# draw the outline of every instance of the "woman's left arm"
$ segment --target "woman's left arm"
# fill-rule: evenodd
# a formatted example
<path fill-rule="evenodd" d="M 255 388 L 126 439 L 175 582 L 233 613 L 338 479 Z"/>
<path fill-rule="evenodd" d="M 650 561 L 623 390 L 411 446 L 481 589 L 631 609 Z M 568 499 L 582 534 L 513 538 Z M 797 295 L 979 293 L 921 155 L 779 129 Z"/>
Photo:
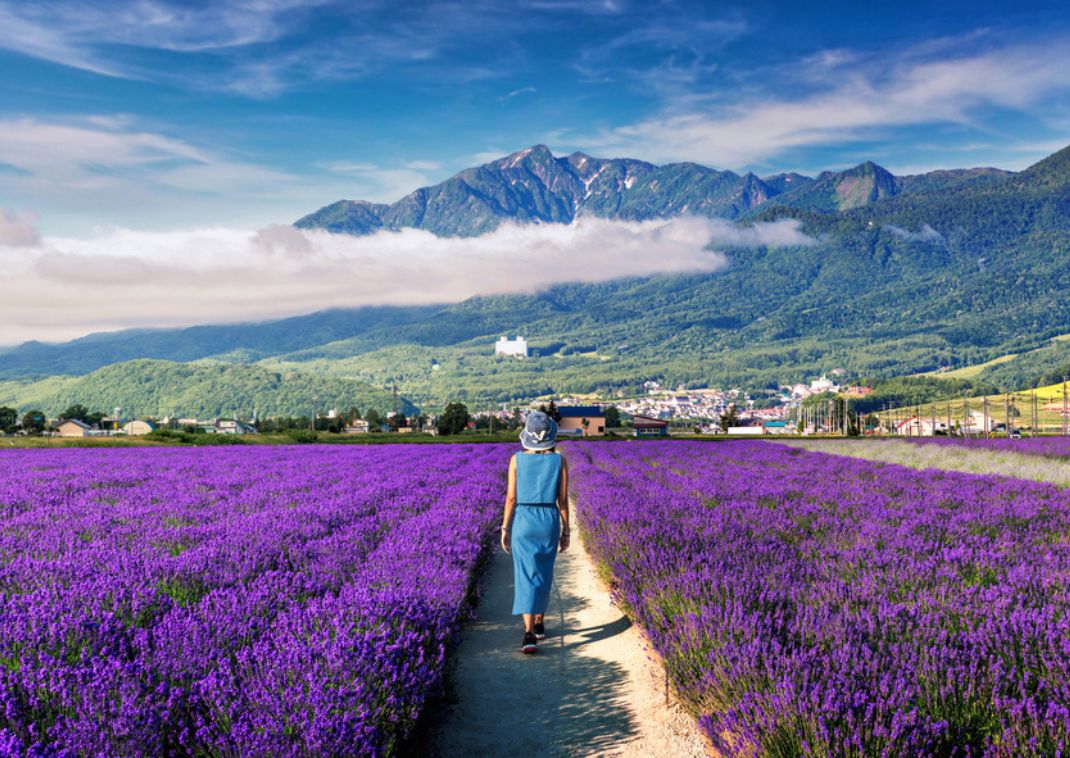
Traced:
<path fill-rule="evenodd" d="M 510 460 L 507 478 L 507 490 L 500 536 L 501 546 L 507 554 L 511 549 L 511 530 L 514 513 L 516 506 L 517 478 L 517 465 L 515 454 Z"/>
<path fill-rule="evenodd" d="M 560 515 L 561 527 L 560 550 L 564 551 L 568 549 L 570 542 L 570 518 L 568 492 L 568 466 L 567 461 L 562 455 L 561 462 L 561 470 L 558 495 L 558 507 Z"/>

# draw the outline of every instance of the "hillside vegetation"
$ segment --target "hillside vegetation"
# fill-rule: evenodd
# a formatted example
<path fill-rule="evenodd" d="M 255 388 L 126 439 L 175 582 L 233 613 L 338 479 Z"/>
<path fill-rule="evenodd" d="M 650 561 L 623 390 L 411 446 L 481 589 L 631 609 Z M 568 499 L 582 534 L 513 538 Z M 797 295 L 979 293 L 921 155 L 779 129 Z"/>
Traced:
<path fill-rule="evenodd" d="M 188 363 L 154 360 L 138 360 L 108 366 L 83 376 L 60 376 L 37 380 L 0 382 L 0 406 L 34 407 L 54 416 L 75 402 L 110 412 L 113 407 L 121 407 L 125 416 L 160 417 L 170 415 L 189 415 L 205 418 L 220 416 L 310 416 L 314 411 L 355 406 L 363 410 L 373 408 L 384 413 L 392 408 L 392 394 L 354 380 L 294 371 L 272 371 L 258 366 Z M 403 399 L 398 410 L 411 411 L 412 405 Z"/>

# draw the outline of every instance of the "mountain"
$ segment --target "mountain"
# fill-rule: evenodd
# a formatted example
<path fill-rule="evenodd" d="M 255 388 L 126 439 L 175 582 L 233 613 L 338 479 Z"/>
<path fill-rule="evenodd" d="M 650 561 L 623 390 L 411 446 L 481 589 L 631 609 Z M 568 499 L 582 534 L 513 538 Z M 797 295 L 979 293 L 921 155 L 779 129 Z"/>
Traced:
<path fill-rule="evenodd" d="M 506 220 L 518 222 L 568 223 L 581 214 L 610 218 L 636 220 L 667 217 L 687 213 L 735 219 L 741 217 L 770 198 L 807 178 L 796 175 L 783 175 L 770 184 L 752 174 L 739 175 L 729 171 L 719 171 L 689 162 L 659 166 L 637 160 L 594 158 L 579 152 L 556 158 L 545 145 L 536 145 L 492 162 L 466 170 L 435 186 L 420 188 L 390 206 L 342 199 L 296 221 L 297 228 L 317 228 L 339 233 L 368 234 L 383 229 L 420 228 L 442 236 L 474 236 L 490 231 Z"/>
<path fill-rule="evenodd" d="M 1010 174 L 996 169 L 946 170 L 898 178 L 871 161 L 844 171 L 822 173 L 815 179 L 791 172 L 760 178 L 752 173 L 742 175 L 690 163 L 658 165 L 631 159 L 599 159 L 578 152 L 566 157 L 555 157 L 545 145 L 536 145 L 484 165 L 465 170 L 439 184 L 415 190 L 400 201 L 389 205 L 341 199 L 297 220 L 295 227 L 358 235 L 371 234 L 383 229 L 420 228 L 442 236 L 477 236 L 492 230 L 505 221 L 524 223 L 568 223 L 581 215 L 627 220 L 647 220 L 688 214 L 737 220 L 770 205 L 833 213 L 868 205 L 901 193 L 933 191 Z"/>
<path fill-rule="evenodd" d="M 836 212 L 865 206 L 899 194 L 901 187 L 895 176 L 870 160 L 849 170 L 838 172 L 822 172 L 815 181 L 801 185 L 779 195 L 775 201 L 775 205 L 825 212 Z"/>
<path fill-rule="evenodd" d="M 378 218 L 386 229 L 413 224 L 441 234 L 469 235 L 507 221 L 565 222 L 584 212 L 619 218 L 640 218 L 696 212 L 737 217 L 742 224 L 795 218 L 817 244 L 790 248 L 726 249 L 729 266 L 715 274 L 663 276 L 595 284 L 564 284 L 533 295 L 482 297 L 451 305 L 330 311 L 270 323 L 101 334 L 62 345 L 28 344 L 0 354 L 0 374 L 23 387 L 34 377 L 56 373 L 71 402 L 92 400 L 73 392 L 75 376 L 135 357 L 209 362 L 311 380 L 332 378 L 380 388 L 397 381 L 402 393 L 430 409 L 452 398 L 482 405 L 548 393 L 634 391 L 648 378 L 670 386 L 726 385 L 761 388 L 841 367 L 856 376 L 880 377 L 973 365 L 1016 352 L 1020 358 L 982 370 L 977 378 L 1008 387 L 1029 373 L 1056 373 L 1070 364 L 1070 351 L 1050 341 L 1070 330 L 1070 147 L 1014 174 L 993 169 L 950 170 L 897 178 L 873 163 L 811 179 L 786 173 L 761 179 L 687 164 L 660 166 L 624 159 L 602 160 L 579 154 L 557 159 L 538 146 L 466 172 L 390 206 L 359 205 L 364 230 Z M 492 344 L 499 335 L 522 333 L 539 355 L 525 361 L 495 358 Z M 136 362 L 94 380 L 103 403 L 107 384 L 136 389 L 133 379 L 148 376 Z M 341 231 L 346 205 L 334 210 Z"/>

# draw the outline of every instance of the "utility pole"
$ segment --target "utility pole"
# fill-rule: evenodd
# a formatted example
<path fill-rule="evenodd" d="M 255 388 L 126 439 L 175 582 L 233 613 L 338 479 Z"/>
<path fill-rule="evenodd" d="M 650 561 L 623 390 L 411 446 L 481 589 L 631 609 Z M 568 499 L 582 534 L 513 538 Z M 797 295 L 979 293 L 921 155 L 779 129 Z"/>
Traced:
<path fill-rule="evenodd" d="M 396 381 L 393 381 L 393 412 L 394 416 L 397 416 L 398 410 L 398 393 Z"/>
<path fill-rule="evenodd" d="M 971 429 L 970 428 L 972 418 L 970 414 L 968 398 L 964 396 L 963 399 L 963 428 L 965 437 L 969 438 Z"/>
<path fill-rule="evenodd" d="M 986 395 L 983 399 L 983 432 L 985 436 L 988 436 L 990 430 L 988 404 L 988 398 Z"/>
<path fill-rule="evenodd" d="M 1011 429 L 1010 408 L 1010 397 L 1009 393 L 1005 393 L 1005 410 L 1006 428 L 1006 432 L 1009 437 Z"/>
<path fill-rule="evenodd" d="M 951 435 L 952 421 L 952 413 L 951 402 L 950 397 L 947 402 L 947 434 L 950 438 Z"/>
<path fill-rule="evenodd" d="M 1062 411 L 1062 432 L 1064 436 L 1070 435 L 1070 430 L 1068 430 L 1068 422 L 1070 422 L 1070 416 L 1068 413 L 1067 376 L 1064 375 L 1062 389 L 1063 404 Z"/>

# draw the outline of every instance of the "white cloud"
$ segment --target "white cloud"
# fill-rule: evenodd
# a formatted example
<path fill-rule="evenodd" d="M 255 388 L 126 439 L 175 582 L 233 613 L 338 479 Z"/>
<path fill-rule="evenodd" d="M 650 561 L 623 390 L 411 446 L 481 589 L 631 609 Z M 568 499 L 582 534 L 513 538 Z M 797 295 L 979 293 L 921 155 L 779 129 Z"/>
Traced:
<path fill-rule="evenodd" d="M 928 223 L 924 223 L 915 233 L 907 229 L 893 225 L 885 225 L 883 228 L 896 236 L 908 241 L 936 242 L 944 240 L 943 235 L 931 227 Z"/>
<path fill-rule="evenodd" d="M 713 247 L 809 244 L 795 220 L 741 227 L 720 220 L 686 217 L 668 221 L 624 222 L 585 218 L 568 225 L 507 225 L 479 238 L 440 238 L 418 229 L 356 237 L 275 226 L 253 232 L 221 228 L 174 232 L 115 231 L 91 238 L 45 238 L 36 247 L 0 248 L 0 345 L 31 339 L 65 339 L 96 331 L 131 327 L 168 326 L 273 318 L 327 308 L 379 304 L 411 304 L 458 301 L 475 295 L 532 292 L 566 281 L 598 282 L 626 276 L 717 270 L 726 264 L 725 255 Z"/>
<path fill-rule="evenodd" d="M 148 227 L 161 222 L 165 213 L 167 226 L 200 222 L 205 216 L 227 223 L 262 223 L 273 220 L 294 218 L 330 200 L 367 189 L 375 196 L 402 197 L 427 176 L 411 169 L 382 170 L 380 175 L 356 182 L 342 175 L 357 170 L 353 165 L 331 172 L 338 176 L 298 175 L 250 162 L 243 156 L 197 145 L 184 140 L 140 127 L 136 121 L 126 116 L 84 116 L 59 119 L 0 118 L 0 166 L 10 166 L 0 187 L 0 203 L 50 209 L 40 220 L 45 230 L 63 228 L 68 232 L 98 225 L 101 219 L 115 219 L 117 212 Z"/>
<path fill-rule="evenodd" d="M 886 128 L 939 123 L 969 124 L 977 111 L 987 107 L 1025 110 L 1055 93 L 1070 91 L 1065 71 L 1070 70 L 1070 40 L 1056 39 L 962 54 L 951 43 L 931 44 L 893 56 L 867 58 L 837 49 L 764 74 L 765 79 L 791 88 L 790 94 L 744 94 L 730 104 L 694 96 L 669 101 L 661 115 L 589 135 L 571 135 L 568 142 L 660 162 L 693 160 L 716 166 L 735 167 L 767 161 L 791 149 L 823 145 L 835 145 L 876 135 Z M 971 50 L 979 47 L 978 40 L 971 40 Z"/>
<path fill-rule="evenodd" d="M 141 78 L 136 68 L 121 64 L 100 50 L 105 46 L 116 45 L 158 49 L 182 53 L 218 52 L 249 45 L 274 41 L 287 32 L 287 20 L 323 3 L 303 0 L 259 0 L 197 4 L 169 3 L 164 0 L 122 0 L 115 2 L 22 3 L 6 0 L 0 3 L 0 46 L 22 54 L 105 75 L 126 78 Z"/>
<path fill-rule="evenodd" d="M 524 86 L 526 87 L 517 88 L 498 98 L 499 102 L 503 102 L 524 94 L 533 93 L 537 92 L 537 88 L 533 86 Z"/>
<path fill-rule="evenodd" d="M 440 59 L 441 50 L 454 45 L 466 50 L 490 28 L 519 28 L 522 22 L 505 7 L 473 7 L 460 3 L 436 4 L 419 12 L 399 12 L 393 4 L 378 0 L 338 3 L 331 0 L 232 0 L 194 3 L 177 0 L 139 0 L 27 2 L 0 0 L 0 49 L 107 76 L 160 82 L 200 92 L 206 90 L 229 92 L 253 98 L 267 98 L 309 82 L 358 79 L 395 65 L 418 64 Z M 434 75 L 466 81 L 502 76 L 510 46 L 501 46 L 497 60 L 478 66 L 439 66 Z M 145 50 L 166 53 L 165 57 L 136 54 Z M 174 56 L 181 56 L 188 65 L 174 66 Z"/>
<path fill-rule="evenodd" d="M 30 220 L 4 208 L 0 208 L 0 247 L 31 247 L 37 245 L 40 239 L 38 231 Z"/>

